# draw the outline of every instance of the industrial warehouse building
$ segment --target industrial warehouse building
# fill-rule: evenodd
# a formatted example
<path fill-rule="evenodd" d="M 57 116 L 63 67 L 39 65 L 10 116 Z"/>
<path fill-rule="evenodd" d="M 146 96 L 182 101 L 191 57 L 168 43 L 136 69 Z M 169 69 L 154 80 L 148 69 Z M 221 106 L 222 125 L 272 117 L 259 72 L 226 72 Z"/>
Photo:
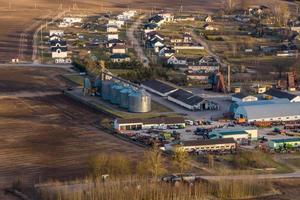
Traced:
<path fill-rule="evenodd" d="M 300 138 L 288 138 L 284 139 L 277 139 L 269 140 L 268 144 L 269 148 L 274 149 L 285 148 L 294 147 L 292 148 L 299 147 L 300 147 Z"/>
<path fill-rule="evenodd" d="M 148 80 L 141 83 L 141 87 L 145 89 L 162 97 L 167 97 L 167 101 L 168 100 L 189 110 L 215 110 L 219 109 L 219 106 L 215 103 L 204 99 L 196 95 L 195 95 L 191 92 L 181 89 L 176 88 L 172 86 L 161 81 L 155 80 Z"/>
<path fill-rule="evenodd" d="M 165 97 L 169 95 L 171 93 L 177 90 L 178 89 L 165 83 L 161 81 L 157 80 L 148 80 L 141 83 L 141 87 L 142 87 L 147 90 L 151 92 L 160 96 Z"/>
<path fill-rule="evenodd" d="M 252 128 L 242 128 L 236 127 L 238 128 L 224 128 L 216 129 L 212 130 L 209 134 L 209 138 L 211 139 L 224 138 L 232 138 L 239 143 L 242 143 L 253 140 L 257 140 L 258 134 L 258 129 Z"/>
<path fill-rule="evenodd" d="M 274 98 L 284 99 L 288 99 L 291 102 L 300 102 L 300 96 L 295 94 L 293 94 L 277 89 L 272 88 L 265 92 L 266 97 L 267 96 L 270 96 Z"/>
<path fill-rule="evenodd" d="M 293 103 L 290 102 L 286 103 L 282 103 L 266 104 L 248 105 L 240 106 L 235 110 L 234 115 L 234 119 L 238 119 L 242 118 L 249 122 L 262 121 L 291 121 L 300 120 L 300 103 Z"/>
<path fill-rule="evenodd" d="M 190 92 L 180 89 L 178 89 L 178 90 L 168 95 L 168 100 L 177 104 L 187 109 L 192 110 L 215 110 L 219 108 L 220 107 L 216 104 L 210 101 L 208 101 Z"/>
<path fill-rule="evenodd" d="M 158 128 L 166 128 L 169 126 L 178 126 L 184 128 L 185 126 L 185 121 L 183 117 L 159 117 L 155 118 L 137 119 L 115 119 L 114 124 L 114 129 L 118 131 L 135 130 L 145 129 Z"/>
<path fill-rule="evenodd" d="M 285 103 L 289 103 L 289 100 L 287 99 L 274 99 L 270 100 L 266 100 L 250 101 L 246 102 L 240 101 L 232 102 L 232 104 L 231 104 L 229 112 L 231 113 L 235 113 L 237 108 L 241 106 L 250 106 L 263 105 L 272 104 Z"/>
<path fill-rule="evenodd" d="M 237 145 L 233 138 L 225 138 L 223 139 L 213 139 L 199 140 L 187 141 L 183 141 L 180 145 L 176 146 L 173 147 L 177 148 L 176 147 L 188 152 L 199 151 L 222 151 L 235 150 L 237 147 Z"/>

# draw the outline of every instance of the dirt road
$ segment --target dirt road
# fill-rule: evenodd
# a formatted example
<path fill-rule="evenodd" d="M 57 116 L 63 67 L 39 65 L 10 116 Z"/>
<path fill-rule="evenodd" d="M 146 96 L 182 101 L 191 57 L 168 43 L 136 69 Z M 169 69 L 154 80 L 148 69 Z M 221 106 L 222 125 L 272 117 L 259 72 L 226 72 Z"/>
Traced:
<path fill-rule="evenodd" d="M 143 49 L 139 41 L 136 37 L 134 33 L 137 31 L 141 24 L 142 19 L 146 18 L 144 14 L 137 19 L 129 29 L 126 34 L 129 42 L 133 47 L 133 48 L 135 51 L 138 58 L 143 65 L 144 67 L 149 68 L 149 60 L 144 53 Z"/>

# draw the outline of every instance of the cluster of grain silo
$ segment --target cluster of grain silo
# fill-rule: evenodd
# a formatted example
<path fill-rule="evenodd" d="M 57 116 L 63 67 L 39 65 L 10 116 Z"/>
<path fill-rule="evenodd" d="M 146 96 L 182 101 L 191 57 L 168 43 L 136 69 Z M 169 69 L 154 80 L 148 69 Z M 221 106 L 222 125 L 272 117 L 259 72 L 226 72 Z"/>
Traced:
<path fill-rule="evenodd" d="M 150 94 L 146 93 L 145 90 L 138 89 L 134 89 L 134 88 L 130 86 L 126 86 L 122 83 L 115 82 L 111 80 L 106 80 L 101 82 L 101 93 L 102 99 L 108 101 L 112 104 L 119 105 L 119 107 L 126 109 L 130 112 L 142 113 L 151 111 L 151 98 Z"/>

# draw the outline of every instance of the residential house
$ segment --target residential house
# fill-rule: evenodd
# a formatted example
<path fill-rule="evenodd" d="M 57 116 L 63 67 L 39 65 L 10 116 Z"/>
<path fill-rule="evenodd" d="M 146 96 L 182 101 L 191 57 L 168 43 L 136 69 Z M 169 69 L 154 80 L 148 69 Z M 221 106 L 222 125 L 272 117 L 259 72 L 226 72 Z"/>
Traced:
<path fill-rule="evenodd" d="M 110 56 L 110 60 L 114 63 L 117 63 L 130 62 L 131 59 L 130 58 L 127 54 L 113 54 Z"/>
<path fill-rule="evenodd" d="M 156 26 L 161 26 L 165 21 L 165 20 L 162 16 L 156 15 L 150 18 L 149 19 L 149 23 L 153 23 L 158 25 Z"/>
<path fill-rule="evenodd" d="M 191 16 L 181 16 L 180 17 L 176 17 L 175 16 L 174 21 L 182 22 L 183 21 L 195 21 L 195 17 Z"/>
<path fill-rule="evenodd" d="M 118 27 L 114 25 L 109 25 L 111 26 L 107 26 L 107 33 L 117 33 L 118 31 Z"/>
<path fill-rule="evenodd" d="M 123 25 L 124 27 L 125 21 L 118 20 L 114 19 L 110 19 L 108 22 L 107 26 L 117 26 L 119 29 L 122 28 Z"/>
<path fill-rule="evenodd" d="M 219 29 L 218 28 L 214 26 L 209 24 L 206 24 L 202 27 L 207 31 L 218 31 Z"/>
<path fill-rule="evenodd" d="M 55 47 L 51 47 L 51 50 L 52 58 L 67 58 L 68 56 L 67 47 L 57 46 L 53 46 Z"/>
<path fill-rule="evenodd" d="M 188 62 L 188 71 L 193 72 L 194 72 L 212 73 L 219 70 L 219 64 L 214 57 L 209 56 L 205 56 L 198 60 L 193 59 L 189 59 Z"/>
<path fill-rule="evenodd" d="M 114 45 L 111 49 L 112 54 L 126 54 L 126 46 L 124 45 L 116 45 L 118 44 Z"/>
<path fill-rule="evenodd" d="M 158 25 L 154 23 L 148 23 L 144 25 L 143 30 L 144 28 L 144 33 L 147 33 L 155 31 L 158 29 Z"/>
<path fill-rule="evenodd" d="M 187 63 L 187 59 L 184 57 L 177 57 L 174 55 L 172 56 L 167 60 L 167 64 L 174 65 L 186 65 Z"/>
<path fill-rule="evenodd" d="M 242 93 L 237 93 L 233 95 L 232 96 L 232 101 L 237 102 L 242 102 L 257 101 L 258 99 L 258 98 L 252 95 L 251 95 L 241 92 Z"/>
<path fill-rule="evenodd" d="M 174 15 L 170 13 L 160 13 L 162 14 L 157 14 L 162 17 L 163 17 L 165 23 L 166 22 L 167 23 L 175 21 L 174 20 Z"/>
<path fill-rule="evenodd" d="M 193 72 L 191 73 L 186 73 L 187 79 L 189 81 L 196 81 L 203 82 L 207 82 L 210 74 L 206 73 Z"/>
<path fill-rule="evenodd" d="M 61 37 L 64 36 L 64 31 L 62 30 L 50 30 L 49 33 L 50 38 L 52 36 L 57 36 Z"/>
<path fill-rule="evenodd" d="M 191 43 L 192 41 L 192 37 L 189 33 L 185 33 L 184 35 L 183 33 L 183 43 Z"/>
<path fill-rule="evenodd" d="M 212 23 L 213 21 L 213 19 L 210 15 L 206 17 L 205 20 L 206 23 Z"/>
<path fill-rule="evenodd" d="M 164 47 L 164 41 L 158 38 L 154 38 L 150 40 L 150 46 L 155 49 L 154 50 L 157 54 L 161 48 Z"/>
<path fill-rule="evenodd" d="M 53 47 L 66 47 L 67 46 L 67 42 L 64 40 L 52 40 L 54 41 L 50 41 L 50 46 Z"/>
<path fill-rule="evenodd" d="M 175 54 L 175 50 L 174 50 L 169 47 L 164 47 L 160 49 L 159 53 L 159 57 L 164 57 L 168 58 L 174 55 Z"/>
<path fill-rule="evenodd" d="M 115 39 L 119 39 L 119 37 L 118 33 L 108 33 L 107 36 L 107 40 L 109 41 Z"/>
<path fill-rule="evenodd" d="M 58 41 L 62 40 L 62 37 L 58 35 L 52 35 L 49 37 L 49 41 Z"/>
<path fill-rule="evenodd" d="M 115 45 L 125 45 L 125 42 L 121 40 L 117 39 L 110 39 L 112 40 L 108 40 L 106 45 L 108 49 L 109 48 L 110 48 Z"/>

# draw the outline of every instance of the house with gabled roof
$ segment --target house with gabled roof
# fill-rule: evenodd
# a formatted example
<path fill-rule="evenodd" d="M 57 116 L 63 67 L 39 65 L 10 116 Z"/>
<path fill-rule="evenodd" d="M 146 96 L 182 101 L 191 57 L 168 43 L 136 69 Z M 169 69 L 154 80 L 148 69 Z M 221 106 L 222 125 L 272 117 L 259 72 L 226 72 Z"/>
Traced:
<path fill-rule="evenodd" d="M 167 64 L 174 65 L 186 65 L 187 63 L 187 59 L 184 57 L 178 57 L 174 55 L 172 56 L 171 57 L 167 59 Z"/>

